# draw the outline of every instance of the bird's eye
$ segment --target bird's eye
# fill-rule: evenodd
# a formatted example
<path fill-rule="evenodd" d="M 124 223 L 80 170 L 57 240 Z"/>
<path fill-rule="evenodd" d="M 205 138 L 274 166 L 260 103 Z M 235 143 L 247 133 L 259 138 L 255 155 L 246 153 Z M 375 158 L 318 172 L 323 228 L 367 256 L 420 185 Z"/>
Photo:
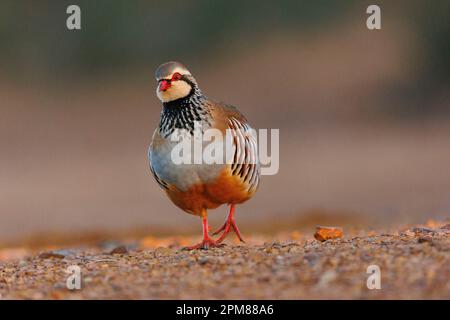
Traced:
<path fill-rule="evenodd" d="M 179 73 L 177 72 L 173 74 L 172 79 L 174 81 L 180 80 L 182 77 L 183 76 Z"/>

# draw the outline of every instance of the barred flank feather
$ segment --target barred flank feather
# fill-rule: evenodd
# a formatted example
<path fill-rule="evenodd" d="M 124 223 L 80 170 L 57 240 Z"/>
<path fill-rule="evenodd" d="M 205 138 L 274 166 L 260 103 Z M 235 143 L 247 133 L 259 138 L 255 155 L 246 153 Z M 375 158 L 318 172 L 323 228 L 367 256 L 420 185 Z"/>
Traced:
<path fill-rule="evenodd" d="M 252 134 L 251 129 L 247 123 L 241 122 L 232 116 L 229 120 L 229 127 L 233 136 L 233 162 L 231 166 L 232 175 L 240 178 L 240 180 L 248 185 L 248 191 L 256 189 L 259 182 L 260 170 L 260 166 L 258 158 L 258 152 L 256 139 Z"/>

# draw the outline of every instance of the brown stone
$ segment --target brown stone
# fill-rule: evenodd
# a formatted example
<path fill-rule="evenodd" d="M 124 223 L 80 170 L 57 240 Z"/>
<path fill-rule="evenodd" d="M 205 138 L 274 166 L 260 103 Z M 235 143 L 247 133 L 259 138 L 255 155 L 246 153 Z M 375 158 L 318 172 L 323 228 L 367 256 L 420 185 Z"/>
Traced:
<path fill-rule="evenodd" d="M 331 239 L 335 239 L 340 238 L 343 236 L 343 230 L 340 228 L 336 227 L 332 227 L 316 226 L 316 231 L 314 235 L 315 239 L 316 239 L 323 242 L 324 241 Z"/>

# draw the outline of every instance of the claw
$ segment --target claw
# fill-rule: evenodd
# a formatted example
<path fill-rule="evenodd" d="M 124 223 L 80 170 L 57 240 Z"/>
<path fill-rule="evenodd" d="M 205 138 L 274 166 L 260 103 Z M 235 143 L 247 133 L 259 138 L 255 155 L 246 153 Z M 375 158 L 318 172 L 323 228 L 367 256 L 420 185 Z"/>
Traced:
<path fill-rule="evenodd" d="M 185 250 L 189 250 L 204 249 L 206 250 L 210 248 L 215 247 L 221 246 L 220 242 L 215 241 L 209 237 L 209 227 L 207 219 L 207 214 L 206 209 L 203 209 L 202 214 L 201 212 L 202 220 L 203 240 L 199 243 L 195 245 L 183 248 Z"/>
<path fill-rule="evenodd" d="M 223 246 L 223 244 L 219 243 L 218 242 L 208 238 L 203 240 L 199 243 L 195 245 L 183 248 L 183 250 L 195 250 L 200 249 L 207 250 L 210 248 Z"/>
<path fill-rule="evenodd" d="M 216 240 L 217 243 L 221 243 L 226 237 L 230 230 L 232 228 L 241 242 L 245 243 L 240 233 L 233 216 L 234 216 L 234 204 L 232 204 L 230 208 L 230 211 L 227 219 L 225 223 L 217 230 L 212 234 L 215 235 L 223 231 L 222 235 Z"/>

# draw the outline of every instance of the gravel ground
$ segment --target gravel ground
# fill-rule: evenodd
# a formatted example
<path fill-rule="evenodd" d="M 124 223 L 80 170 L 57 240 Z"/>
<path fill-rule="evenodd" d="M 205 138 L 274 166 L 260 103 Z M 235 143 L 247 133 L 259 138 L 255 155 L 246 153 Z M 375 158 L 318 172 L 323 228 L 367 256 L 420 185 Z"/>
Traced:
<path fill-rule="evenodd" d="M 23 248 L 5 248 L 0 251 L 0 296 L 4 299 L 330 299 L 450 299 L 450 224 L 434 222 L 433 226 L 415 226 L 382 233 L 358 231 L 345 234 L 342 238 L 320 242 L 310 234 L 304 235 L 297 231 L 280 233 L 274 236 L 255 235 L 247 239 L 247 244 L 228 243 L 222 247 L 208 250 L 184 251 L 181 246 L 196 242 L 197 237 L 161 238 L 148 237 L 123 243 L 107 242 L 94 246 L 72 247 L 68 249 L 44 248 L 30 250 Z M 81 266 L 82 287 L 79 291 L 66 289 L 67 268 L 73 265 Z M 381 272 L 381 289 L 368 290 L 366 283 L 368 276 L 367 269 L 369 265 L 379 265 Z"/>

